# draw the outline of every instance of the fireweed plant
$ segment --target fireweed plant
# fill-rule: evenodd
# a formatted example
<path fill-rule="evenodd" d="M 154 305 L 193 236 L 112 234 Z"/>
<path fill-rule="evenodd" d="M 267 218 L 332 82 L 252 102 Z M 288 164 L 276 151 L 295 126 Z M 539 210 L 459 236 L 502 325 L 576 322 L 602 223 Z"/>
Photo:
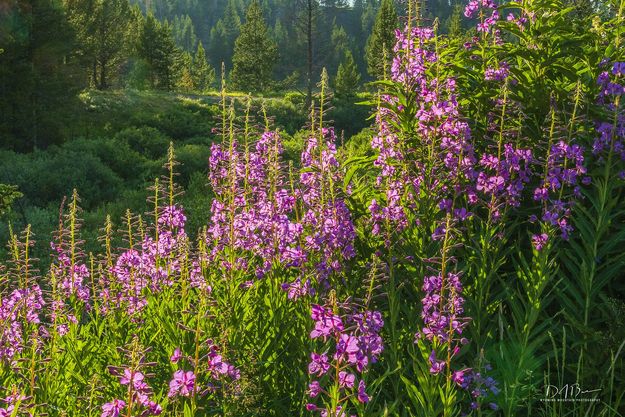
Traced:
<path fill-rule="evenodd" d="M 351 416 L 622 415 L 625 402 L 622 325 L 625 218 L 623 208 L 625 172 L 625 2 L 610 3 L 596 13 L 545 0 L 503 4 L 488 0 L 471 0 L 464 10 L 467 33 L 456 38 L 439 33 L 438 22 L 425 21 L 418 1 L 406 1 L 406 17 L 393 45 L 388 45 L 386 78 L 375 83 L 370 145 L 364 155 L 351 153 L 328 121 L 329 77 L 324 70 L 298 160 L 287 160 L 281 132 L 273 128 L 263 108 L 257 118 L 250 101 L 236 109 L 222 80 L 221 115 L 207 164 L 212 204 L 200 233 L 188 230 L 187 215 L 180 203 L 174 146 L 170 146 L 163 176 L 151 184 L 146 214 L 127 212 L 120 222 L 108 217 L 100 235 L 101 253 L 84 253 L 81 235 L 80 202 L 77 191 L 61 205 L 58 228 L 50 242 L 52 264 L 45 266 L 31 256 L 34 231 L 11 232 L 7 258 L 0 266 L 0 416 L 277 416 Z M 584 401 L 546 402 L 544 387 L 570 384 L 593 391 Z"/>

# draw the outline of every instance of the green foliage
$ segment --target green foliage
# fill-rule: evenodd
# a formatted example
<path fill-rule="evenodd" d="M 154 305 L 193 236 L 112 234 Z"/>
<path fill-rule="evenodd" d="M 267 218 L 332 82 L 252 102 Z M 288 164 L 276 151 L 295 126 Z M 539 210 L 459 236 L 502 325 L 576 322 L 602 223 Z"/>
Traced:
<path fill-rule="evenodd" d="M 0 88 L 2 92 L 0 103 L 0 147 L 24 152 L 62 142 L 66 134 L 66 127 L 71 119 L 76 103 L 76 92 L 85 84 L 76 61 L 65 59 L 75 53 L 75 36 L 57 0 L 21 0 L 18 5 L 4 3 L 0 13 L 0 42 L 3 52 L 0 56 Z"/>
<path fill-rule="evenodd" d="M 125 58 L 130 52 L 131 45 L 129 41 L 131 20 L 131 12 L 128 0 L 65 0 L 68 18 L 76 34 L 81 63 L 85 71 L 89 74 L 91 85 L 101 90 L 110 87 L 118 74 L 119 69 Z"/>
<path fill-rule="evenodd" d="M 215 70 L 209 65 L 202 42 L 199 42 L 197 48 L 193 61 L 193 64 L 191 72 L 196 90 L 202 92 L 206 92 L 209 90 L 215 79 Z"/>
<path fill-rule="evenodd" d="M 234 0 L 228 0 L 223 16 L 210 30 L 209 52 L 215 66 L 220 68 L 223 62 L 227 71 L 232 68 L 232 52 L 235 47 L 235 42 L 240 32 L 241 24 L 241 20 Z"/>
<path fill-rule="evenodd" d="M 24 195 L 18 191 L 18 187 L 2 184 L 0 184 L 0 216 L 4 215 L 6 212 L 10 210 L 13 203 L 17 199 Z"/>
<path fill-rule="evenodd" d="M 232 71 L 230 75 L 233 85 L 240 90 L 259 92 L 264 91 L 270 88 L 273 68 L 278 55 L 276 44 L 269 36 L 268 30 L 263 17 L 262 10 L 257 1 L 253 1 L 248 8 L 245 22 L 241 27 L 241 32 L 235 43 Z"/>
<path fill-rule="evenodd" d="M 3 181 L 10 182 L 17 185 L 24 194 L 28 203 L 41 207 L 50 202 L 61 201 L 63 197 L 70 194 L 74 188 L 84 189 L 87 194 L 83 201 L 84 207 L 91 208 L 99 202 L 113 200 L 122 187 L 122 180 L 107 166 L 96 156 L 92 154 L 84 154 L 68 145 L 60 148 L 51 148 L 48 152 L 39 151 L 26 155 L 21 155 L 8 151 L 0 152 L 0 159 L 4 168 L 2 175 Z"/>
<path fill-rule="evenodd" d="M 355 96 L 359 86 L 361 77 L 356 66 L 352 53 L 350 51 L 346 51 L 343 60 L 339 66 L 334 82 L 334 88 L 336 96 L 342 98 L 349 98 Z"/>
<path fill-rule="evenodd" d="M 170 26 L 166 23 L 160 23 L 152 14 L 148 14 L 148 16 L 144 19 L 139 36 L 137 47 L 138 56 L 145 62 L 148 70 L 148 79 L 150 87 L 167 90 L 171 89 L 174 85 L 176 77 L 176 66 L 179 62 L 180 58 L 180 54 L 172 35 Z"/>
<path fill-rule="evenodd" d="M 397 13 L 392 0 L 382 0 L 381 5 L 376 17 L 372 32 L 367 41 L 366 51 L 367 71 L 374 79 L 383 79 L 388 72 L 389 65 L 393 54 L 393 50 L 395 43 L 395 30 L 398 26 L 398 22 Z"/>

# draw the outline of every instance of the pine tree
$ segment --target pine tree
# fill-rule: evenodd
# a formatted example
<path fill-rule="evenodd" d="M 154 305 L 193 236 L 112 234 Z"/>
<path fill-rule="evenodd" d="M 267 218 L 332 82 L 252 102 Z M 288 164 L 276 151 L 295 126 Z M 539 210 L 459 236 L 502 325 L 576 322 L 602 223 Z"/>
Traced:
<path fill-rule="evenodd" d="M 365 55 L 367 63 L 368 74 L 375 78 L 380 79 L 384 77 L 385 68 L 390 62 L 392 51 L 396 41 L 395 34 L 395 30 L 398 24 L 397 14 L 392 0 L 382 0 L 382 2 L 375 21 L 372 32 L 368 40 Z"/>
<path fill-rule="evenodd" d="M 161 25 L 152 14 L 148 14 L 143 23 L 143 27 L 138 40 L 137 51 L 140 58 L 143 59 L 149 70 L 149 80 L 151 88 L 170 89 L 173 87 L 177 70 L 176 66 L 180 64 L 180 50 L 176 47 L 170 27 L 166 22 Z"/>
<path fill-rule="evenodd" d="M 185 51 L 180 55 L 179 64 L 179 76 L 176 85 L 179 90 L 187 93 L 195 91 L 197 87 L 195 80 L 193 76 L 193 58 L 190 53 Z"/>
<path fill-rule="evenodd" d="M 128 56 L 127 39 L 129 33 L 132 14 L 128 0 L 66 0 L 66 8 L 69 20 L 74 28 L 77 38 L 84 64 L 88 67 L 91 74 L 92 85 L 101 90 L 108 88 L 111 84 L 111 80 L 117 76 L 120 66 Z"/>
<path fill-rule="evenodd" d="M 448 32 L 450 36 L 460 36 L 462 32 L 462 23 L 463 15 L 462 17 L 463 8 L 461 4 L 456 4 L 450 17 L 448 20 Z"/>
<path fill-rule="evenodd" d="M 352 53 L 348 49 L 344 55 L 344 59 L 339 66 L 334 84 L 335 95 L 339 98 L 348 98 L 354 96 L 358 88 L 360 82 L 361 76 L 355 63 Z"/>
<path fill-rule="evenodd" d="M 204 47 L 203 48 L 202 42 L 199 42 L 195 56 L 193 60 L 192 72 L 191 72 L 194 82 L 195 88 L 202 93 L 208 91 L 215 78 L 215 71 L 208 63 Z"/>
<path fill-rule="evenodd" d="M 237 3 L 233 0 L 228 0 L 224 15 L 210 31 L 210 36 L 209 51 L 212 58 L 214 59 L 213 63 L 216 67 L 220 67 L 223 62 L 228 71 L 232 66 L 232 53 L 234 49 L 235 42 L 240 33 L 241 27 L 241 23 L 238 11 Z"/>
<path fill-rule="evenodd" d="M 84 85 L 86 78 L 78 65 L 75 34 L 58 2 L 49 0 L 21 0 L 17 2 L 2 2 L 0 8 L 0 46 L 3 52 L 0 56 L 0 146 L 21 151 L 29 151 L 36 148 L 43 148 L 61 141 L 67 126 L 71 125 L 73 106 L 76 102 L 76 94 Z"/>
<path fill-rule="evenodd" d="M 361 17 L 361 27 L 362 33 L 366 34 L 371 33 L 373 26 L 375 22 L 378 8 L 377 1 L 373 0 L 366 1 L 366 6 L 363 6 L 363 9 Z"/>
<path fill-rule="evenodd" d="M 314 63 L 314 59 L 317 41 L 316 37 L 317 21 L 320 14 L 318 0 L 297 0 L 296 7 L 300 10 L 299 27 L 305 39 L 304 41 L 306 48 L 307 55 L 306 78 L 306 86 L 307 90 L 306 103 L 307 110 L 312 102 L 312 96 L 314 81 L 313 82 Z"/>
<path fill-rule="evenodd" d="M 175 16 L 172 23 L 172 30 L 175 40 L 177 46 L 182 49 L 189 52 L 193 52 L 196 48 L 198 40 L 193 22 L 189 15 L 185 15 L 183 16 Z"/>
<path fill-rule="evenodd" d="M 264 20 L 261 7 L 258 2 L 254 0 L 247 9 L 246 21 L 241 28 L 241 35 L 236 39 L 233 61 L 233 69 L 231 73 L 231 80 L 235 87 L 247 91 L 263 91 L 270 87 L 273 66 L 278 56 L 276 44 L 269 36 L 267 27 Z"/>
<path fill-rule="evenodd" d="M 338 67 L 344 58 L 346 53 L 349 49 L 349 45 L 352 43 L 343 26 L 337 26 L 335 22 L 332 30 L 331 39 L 331 59 L 327 66 L 329 72 L 333 73 L 337 71 Z"/>

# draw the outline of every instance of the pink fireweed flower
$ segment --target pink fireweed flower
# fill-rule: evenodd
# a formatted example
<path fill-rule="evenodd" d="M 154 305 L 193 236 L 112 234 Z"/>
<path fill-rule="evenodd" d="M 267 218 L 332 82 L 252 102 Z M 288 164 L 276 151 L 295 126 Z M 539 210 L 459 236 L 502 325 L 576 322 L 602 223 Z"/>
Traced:
<path fill-rule="evenodd" d="M 508 78 L 509 74 L 509 65 L 505 61 L 500 63 L 498 68 L 494 68 L 490 67 L 486 69 L 485 74 L 485 80 L 490 81 L 503 81 Z"/>
<path fill-rule="evenodd" d="M 193 371 L 189 371 L 178 370 L 174 374 L 172 379 L 169 384 L 169 388 L 168 397 L 180 396 L 187 397 L 193 394 L 195 383 L 196 376 Z"/>
<path fill-rule="evenodd" d="M 547 244 L 549 238 L 547 234 L 543 233 L 544 234 L 537 235 L 533 235 L 532 238 L 532 243 L 534 247 L 537 251 L 541 251 L 543 247 Z"/>
<path fill-rule="evenodd" d="M 141 389 L 145 387 L 144 381 L 145 377 L 141 372 L 137 371 L 133 371 L 127 368 L 123 372 L 123 373 L 120 377 L 120 384 L 125 385 L 132 385 L 136 389 Z"/>
<path fill-rule="evenodd" d="M 315 323 L 315 327 L 313 331 L 311 331 L 310 336 L 313 339 L 320 337 L 325 337 L 339 333 L 344 329 L 342 321 L 340 317 L 334 314 L 330 310 L 318 305 L 313 305 L 311 316 Z"/>
<path fill-rule="evenodd" d="M 308 370 L 309 374 L 314 375 L 321 376 L 325 374 L 329 370 L 330 366 L 328 358 L 326 354 L 318 354 L 313 352 L 311 355 L 311 362 L 309 363 Z"/>
<path fill-rule="evenodd" d="M 182 358 L 182 354 L 180 348 L 175 348 L 174 352 L 173 353 L 170 358 L 170 360 L 172 363 L 176 363 Z"/>
<path fill-rule="evenodd" d="M 118 417 L 126 405 L 126 401 L 115 399 L 109 403 L 105 403 L 102 407 L 103 413 L 102 411 L 101 417 Z"/>
<path fill-rule="evenodd" d="M 363 380 L 359 381 L 358 389 L 358 393 L 357 397 L 358 401 L 362 403 L 366 403 L 370 401 L 370 399 L 366 392 L 366 386 Z"/>
<path fill-rule="evenodd" d="M 211 378 L 218 379 L 226 376 L 234 380 L 240 379 L 240 372 L 237 368 L 223 360 L 222 356 L 218 353 L 219 351 L 217 346 L 213 344 L 211 340 L 207 342 L 209 345 L 209 352 L 207 356 L 208 360 L 208 370 L 211 374 Z"/>
<path fill-rule="evenodd" d="M 309 384 L 309 388 L 308 392 L 311 398 L 313 398 L 319 395 L 321 391 L 321 387 L 318 381 L 313 381 Z"/>
<path fill-rule="evenodd" d="M 294 300 L 314 294 L 315 290 L 311 287 L 309 279 L 302 284 L 300 277 L 297 280 L 291 283 L 286 283 L 282 284 L 282 289 L 287 292 L 289 300 Z"/>
<path fill-rule="evenodd" d="M 340 371 L 339 374 L 339 386 L 343 388 L 353 388 L 355 383 L 355 375 L 344 371 Z"/>
<path fill-rule="evenodd" d="M 436 353 L 433 349 L 430 355 L 429 360 L 431 365 L 430 369 L 430 373 L 434 374 L 434 375 L 438 374 L 444 370 L 446 364 L 445 361 L 439 360 L 438 361 L 436 357 Z"/>
<path fill-rule="evenodd" d="M 360 310 L 348 303 L 333 307 L 313 306 L 313 318 L 317 320 L 316 325 L 321 321 L 328 321 L 328 316 L 333 318 L 329 320 L 334 325 L 322 324 L 323 329 L 311 335 L 312 339 L 318 338 L 321 333 L 331 337 L 322 337 L 326 343 L 329 339 L 331 344 L 323 354 L 312 353 L 308 368 L 309 374 L 315 378 L 325 375 L 324 381 L 330 378 L 336 384 L 345 395 L 339 404 L 351 398 L 357 399 L 361 404 L 369 401 L 364 382 L 357 375 L 362 374 L 371 363 L 375 363 L 383 350 L 383 342 L 379 334 L 384 324 L 381 313 L 377 311 Z M 310 383 L 308 393 L 311 398 L 316 398 L 322 394 L 329 395 L 329 391 L 324 391 L 319 380 L 315 380 Z M 327 414 L 327 409 L 311 404 L 309 410 L 314 411 L 320 411 L 322 416 Z M 337 415 L 346 416 L 347 410 L 344 404 L 337 407 Z M 338 374 L 327 371 L 334 366 L 338 370 Z M 356 388 L 356 381 L 360 380 Z"/>

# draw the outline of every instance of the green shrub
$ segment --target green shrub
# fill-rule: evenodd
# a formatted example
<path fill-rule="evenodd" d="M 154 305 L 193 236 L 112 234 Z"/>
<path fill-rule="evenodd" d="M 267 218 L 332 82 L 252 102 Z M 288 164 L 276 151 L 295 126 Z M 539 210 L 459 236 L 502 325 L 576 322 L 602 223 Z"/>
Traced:
<path fill-rule="evenodd" d="M 91 208 L 100 202 L 113 200 L 123 185 L 122 179 L 118 176 L 95 155 L 68 149 L 55 147 L 46 152 L 39 151 L 26 155 L 20 155 L 7 151 L 0 153 L 0 163 L 4 168 L 0 173 L 3 182 L 11 183 L 17 185 L 24 194 L 27 202 L 36 206 L 43 207 L 52 202 L 60 203 L 64 196 L 69 196 L 74 188 L 78 189 L 84 197 L 81 205 L 86 208 Z"/>
<path fill-rule="evenodd" d="M 192 176 L 196 173 L 202 174 L 205 178 L 207 176 L 208 164 L 208 160 L 210 153 L 210 147 L 206 145 L 186 144 L 176 148 L 176 159 L 180 164 L 177 170 L 180 175 L 178 181 L 181 185 L 186 186 L 189 182 Z"/>
<path fill-rule="evenodd" d="M 166 155 L 167 148 L 171 139 L 154 127 L 143 126 L 141 127 L 130 127 L 123 130 L 116 134 L 114 138 L 119 145 L 128 147 L 134 151 L 152 160 L 162 158 Z"/>

